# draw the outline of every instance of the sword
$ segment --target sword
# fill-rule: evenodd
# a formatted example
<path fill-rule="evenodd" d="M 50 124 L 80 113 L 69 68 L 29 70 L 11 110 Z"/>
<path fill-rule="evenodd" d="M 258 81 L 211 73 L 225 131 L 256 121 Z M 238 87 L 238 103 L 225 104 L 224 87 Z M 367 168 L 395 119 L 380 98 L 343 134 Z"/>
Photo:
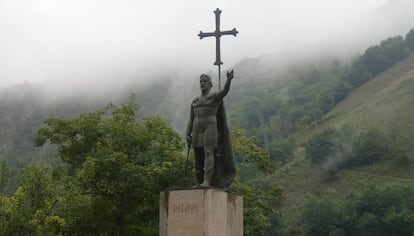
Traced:
<path fill-rule="evenodd" d="M 189 156 L 191 148 L 191 144 L 188 144 L 187 149 L 186 163 L 185 164 L 184 177 L 188 176 L 187 175 L 187 171 L 189 162 Z"/>

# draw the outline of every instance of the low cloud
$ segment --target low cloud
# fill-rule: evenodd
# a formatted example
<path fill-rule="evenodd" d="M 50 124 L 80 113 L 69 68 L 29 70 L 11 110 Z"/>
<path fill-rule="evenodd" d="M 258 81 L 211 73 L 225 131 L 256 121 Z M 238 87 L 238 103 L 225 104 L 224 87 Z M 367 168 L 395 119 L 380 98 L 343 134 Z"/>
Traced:
<path fill-rule="evenodd" d="M 410 28 L 414 26 L 414 2 L 410 0 L 393 0 L 348 1 L 312 0 L 274 1 L 266 0 L 255 2 L 245 0 L 237 1 L 230 0 L 198 2 L 187 0 L 170 1 L 162 0 L 143 1 L 123 0 L 62 1 L 44 0 L 35 2 L 27 0 L 17 1 L 5 0 L 0 3 L 0 29 L 2 33 L 0 40 L 0 87 L 27 82 L 32 83 L 43 82 L 56 91 L 72 91 L 83 88 L 101 90 L 109 90 L 133 82 L 143 86 L 168 75 L 179 75 L 186 74 L 183 79 L 198 78 L 198 74 L 205 71 L 217 71 L 213 63 L 215 59 L 215 40 L 211 38 L 199 40 L 197 35 L 200 30 L 206 32 L 215 30 L 213 9 L 222 8 L 221 21 L 222 30 L 228 30 L 236 27 L 240 32 L 237 38 L 230 36 L 222 37 L 222 58 L 225 68 L 231 67 L 244 58 L 255 58 L 264 54 L 276 56 L 283 65 L 291 57 L 325 52 L 341 56 L 351 56 L 389 36 L 407 33 Z"/>

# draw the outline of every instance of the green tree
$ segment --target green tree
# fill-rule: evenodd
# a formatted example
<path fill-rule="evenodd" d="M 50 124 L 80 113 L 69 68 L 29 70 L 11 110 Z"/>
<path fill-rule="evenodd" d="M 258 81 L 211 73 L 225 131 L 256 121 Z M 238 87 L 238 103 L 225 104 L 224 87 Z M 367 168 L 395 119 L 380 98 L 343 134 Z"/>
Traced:
<path fill-rule="evenodd" d="M 403 183 L 389 182 L 384 184 L 371 187 L 360 192 L 356 192 L 342 198 L 333 197 L 328 194 L 323 194 L 320 196 L 312 196 L 305 202 L 300 215 L 302 224 L 307 235 L 376 235 L 380 236 L 397 235 L 411 235 L 414 231 L 414 208 L 413 204 L 414 198 L 414 185 L 411 183 Z"/>
<path fill-rule="evenodd" d="M 346 79 L 349 83 L 355 87 L 357 87 L 368 81 L 371 77 L 375 76 L 384 71 L 395 63 L 409 55 L 410 51 L 406 46 L 406 41 L 400 36 L 395 36 L 382 41 L 379 45 L 372 46 L 367 49 L 362 56 L 357 59 L 353 64 L 352 68 L 349 74 Z"/>
<path fill-rule="evenodd" d="M 9 179 L 9 168 L 7 166 L 5 161 L 1 161 L 3 162 L 0 162 L 0 193 L 2 193 L 6 189 Z"/>
<path fill-rule="evenodd" d="M 353 144 L 353 152 L 350 158 L 346 161 L 345 165 L 350 166 L 360 165 L 364 165 L 369 164 L 377 160 L 384 159 L 389 153 L 389 144 L 385 135 L 385 134 L 376 129 L 372 128 L 365 132 L 360 134 L 356 139 Z"/>
<path fill-rule="evenodd" d="M 263 149 L 255 144 L 259 141 L 254 137 L 247 137 L 242 129 L 239 129 L 231 131 L 233 150 L 238 160 L 239 172 L 232 186 L 232 190 L 243 196 L 244 200 L 244 231 L 246 235 L 257 236 L 263 235 L 264 231 L 271 225 L 271 217 L 279 217 L 280 213 L 281 203 L 284 198 L 282 190 L 278 185 L 270 184 L 266 177 L 271 177 L 275 171 L 275 166 L 270 160 L 269 156 Z"/>
<path fill-rule="evenodd" d="M 287 162 L 291 157 L 293 157 L 296 146 L 295 140 L 292 138 L 286 138 L 288 139 L 284 139 L 274 140 L 269 144 L 266 146 L 268 151 L 270 155 L 270 159 L 274 162 L 283 164 Z"/>
<path fill-rule="evenodd" d="M 242 129 L 232 130 L 231 134 L 233 149 L 237 159 L 241 166 L 242 165 L 248 163 L 252 163 L 262 172 L 266 174 L 273 174 L 275 171 L 275 167 L 273 163 L 271 163 L 270 159 L 269 154 L 265 152 L 262 148 L 256 145 L 256 143 L 259 140 L 255 137 L 247 137 Z"/>
<path fill-rule="evenodd" d="M 389 145 L 389 149 L 391 157 L 395 160 L 396 164 L 400 166 L 406 166 L 410 163 L 411 159 L 410 157 L 412 156 L 410 152 L 410 142 L 409 144 L 410 138 L 406 137 L 408 136 L 401 135 L 401 133 L 396 131 L 392 131 L 390 137 L 392 141 Z"/>
<path fill-rule="evenodd" d="M 336 150 L 336 144 L 334 141 L 334 137 L 336 134 L 336 130 L 328 128 L 320 133 L 313 136 L 304 144 L 305 152 L 306 157 L 310 159 L 313 164 L 319 165 L 326 161 L 329 156 L 333 154 Z"/>
<path fill-rule="evenodd" d="M 252 236 L 262 236 L 267 227 L 271 226 L 271 217 L 280 217 L 281 213 L 281 203 L 284 198 L 281 187 L 273 185 L 257 187 L 250 183 L 244 183 L 236 180 L 233 185 L 233 189 L 238 193 L 242 195 L 244 199 L 244 234 Z"/>
<path fill-rule="evenodd" d="M 357 215 L 356 227 L 361 235 L 411 235 L 414 230 L 414 208 L 413 204 L 414 198 L 414 185 L 408 183 L 404 184 L 396 183 L 387 183 L 382 185 L 376 186 L 366 190 L 354 196 L 352 199 Z"/>
<path fill-rule="evenodd" d="M 59 197 L 62 196 L 62 192 L 54 175 L 52 168 L 48 165 L 43 163 L 37 164 L 32 162 L 23 168 L 22 173 L 19 179 L 19 187 L 11 198 L 3 197 L 0 208 L 0 214 L 4 217 L 0 217 L 0 221 L 3 226 L 0 232 L 4 235 L 57 235 L 65 221 L 58 215 L 56 206 L 58 205 Z"/>
<path fill-rule="evenodd" d="M 343 203 L 337 200 L 332 199 L 327 196 L 317 197 L 312 195 L 305 202 L 301 212 L 300 219 L 304 226 L 305 234 L 308 235 L 340 235 L 339 232 L 343 232 L 342 226 L 343 226 L 345 219 L 345 214 L 346 212 L 343 206 Z"/>
<path fill-rule="evenodd" d="M 408 48 L 410 48 L 413 52 L 414 50 L 414 28 L 413 28 L 406 34 L 405 39 L 405 41 Z"/>
<path fill-rule="evenodd" d="M 158 205 L 159 191 L 168 187 L 188 185 L 183 174 L 185 159 L 182 152 L 184 145 L 179 135 L 173 130 L 158 116 L 151 117 L 137 118 L 138 107 L 133 96 L 128 101 L 119 107 L 111 104 L 94 112 L 83 114 L 76 118 L 70 119 L 51 117 L 45 121 L 46 126 L 39 130 L 35 141 L 37 146 L 43 146 L 47 141 L 58 146 L 58 153 L 62 160 L 69 165 L 68 174 L 78 182 L 82 193 L 91 198 L 93 204 L 104 208 L 97 219 L 103 220 L 90 228 L 90 232 L 94 232 L 93 227 L 97 227 L 95 232 L 105 232 L 111 235 L 135 235 L 150 231 L 157 232 L 158 217 Z"/>
<path fill-rule="evenodd" d="M 245 102 L 243 106 L 244 111 L 246 114 L 246 116 L 247 124 L 249 128 L 253 128 L 258 127 L 261 123 L 262 119 L 261 114 L 262 114 L 261 110 L 260 101 L 255 97 L 248 97 Z"/>
<path fill-rule="evenodd" d="M 34 163 L 25 167 L 19 180 L 19 187 L 12 197 L 0 197 L 0 235 L 156 235 L 158 230 L 158 207 L 159 191 L 168 187 L 193 185 L 192 181 L 184 175 L 185 158 L 182 152 L 184 145 L 179 135 L 165 124 L 159 116 L 149 117 L 137 117 L 138 107 L 133 96 L 129 101 L 119 106 L 111 104 L 101 109 L 69 119 L 54 117 L 47 118 L 44 128 L 39 128 L 35 142 L 38 147 L 48 142 L 55 144 L 62 163 L 55 166 Z M 271 176 L 275 169 L 266 152 L 256 145 L 255 138 L 246 137 L 242 131 L 238 130 L 232 132 L 234 152 L 239 158 L 240 166 L 254 166 L 258 174 L 242 181 L 237 176 L 231 189 L 245 197 L 245 232 L 250 235 L 262 235 L 265 228 L 270 225 L 270 217 L 279 217 L 281 201 L 283 197 L 281 188 L 260 179 L 264 176 Z"/>

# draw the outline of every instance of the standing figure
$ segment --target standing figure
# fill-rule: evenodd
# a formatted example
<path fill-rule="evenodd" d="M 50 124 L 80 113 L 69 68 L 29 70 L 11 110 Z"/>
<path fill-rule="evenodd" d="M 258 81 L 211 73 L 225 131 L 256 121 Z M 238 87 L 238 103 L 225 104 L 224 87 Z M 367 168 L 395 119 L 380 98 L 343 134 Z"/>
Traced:
<path fill-rule="evenodd" d="M 190 118 L 187 126 L 186 137 L 188 145 L 193 147 L 195 155 L 195 173 L 198 186 L 203 187 L 214 187 L 228 189 L 235 175 L 235 167 L 225 112 L 223 102 L 223 98 L 228 94 L 232 80 L 234 76 L 233 70 L 227 73 L 227 79 L 225 84 L 223 90 L 216 92 L 211 92 L 212 84 L 210 75 L 202 74 L 200 77 L 200 83 L 201 95 L 197 97 L 192 101 L 191 106 Z"/>

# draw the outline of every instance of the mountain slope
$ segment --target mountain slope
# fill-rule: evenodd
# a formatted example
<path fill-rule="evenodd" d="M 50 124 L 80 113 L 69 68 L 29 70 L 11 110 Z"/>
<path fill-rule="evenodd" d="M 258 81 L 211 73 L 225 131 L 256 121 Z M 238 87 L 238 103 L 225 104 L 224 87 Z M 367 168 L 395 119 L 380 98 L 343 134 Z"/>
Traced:
<path fill-rule="evenodd" d="M 400 135 L 408 138 L 411 157 L 410 163 L 404 166 L 397 166 L 393 160 L 386 159 L 367 166 L 362 166 L 339 170 L 334 179 L 326 179 L 326 172 L 322 169 L 311 165 L 309 160 L 305 158 L 303 148 L 298 148 L 295 158 L 289 163 L 280 168 L 277 175 L 272 181 L 283 186 L 288 196 L 284 208 L 284 220 L 288 228 L 292 229 L 299 226 L 298 217 L 302 204 L 309 193 L 317 195 L 328 192 L 333 196 L 339 197 L 377 185 L 387 182 L 405 182 L 414 183 L 414 142 L 413 138 L 414 132 L 414 53 L 355 90 L 346 98 L 325 115 L 317 127 L 310 127 L 297 133 L 296 138 L 299 143 L 304 143 L 313 135 L 328 127 L 339 128 L 345 125 L 349 125 L 357 131 L 364 131 L 370 128 L 375 128 L 386 131 L 393 131 Z"/>
<path fill-rule="evenodd" d="M 370 126 L 390 126 L 398 128 L 407 133 L 413 134 L 414 132 L 414 77 L 414 55 L 411 56 L 392 67 L 374 79 L 363 85 L 357 89 L 346 99 L 340 103 L 325 115 L 325 119 L 324 126 L 333 125 L 337 126 L 347 123 L 354 125 L 357 128 L 363 129 Z"/>
<path fill-rule="evenodd" d="M 305 140 L 318 129 L 322 129 L 326 127 L 333 127 L 338 128 L 346 124 L 348 124 L 359 130 L 365 130 L 371 127 L 382 128 L 394 128 L 406 135 L 410 134 L 414 134 L 414 94 L 411 92 L 414 91 L 414 54 L 413 54 L 358 88 L 353 91 L 348 97 L 338 104 L 324 116 L 318 127 L 310 127 L 296 134 L 297 139 L 301 142 Z"/>

